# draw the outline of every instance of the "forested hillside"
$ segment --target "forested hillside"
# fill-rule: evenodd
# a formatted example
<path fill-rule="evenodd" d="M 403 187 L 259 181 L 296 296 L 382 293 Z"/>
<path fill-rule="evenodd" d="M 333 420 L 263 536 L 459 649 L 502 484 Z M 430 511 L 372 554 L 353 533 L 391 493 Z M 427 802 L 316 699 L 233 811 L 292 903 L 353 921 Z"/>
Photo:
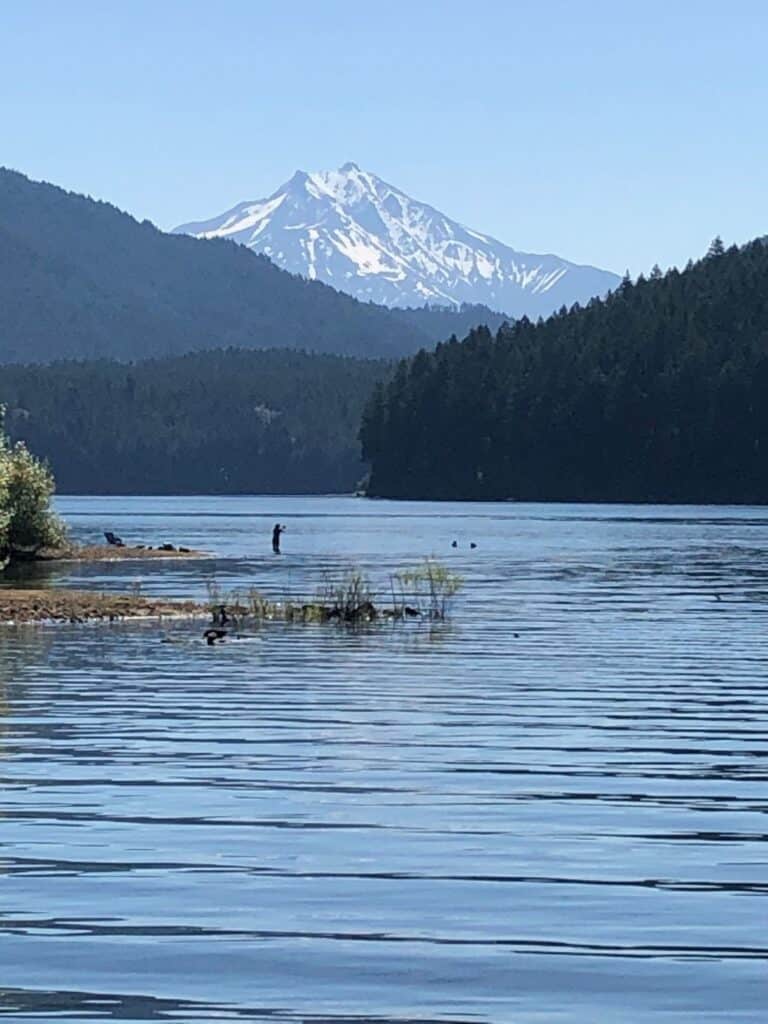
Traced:
<path fill-rule="evenodd" d="M 205 241 L 162 233 L 147 221 L 140 223 L 113 207 L 0 168 L 0 362 L 47 361 L 64 358 L 144 358 L 226 346 L 254 348 L 287 347 L 368 357 L 409 354 L 435 337 L 385 309 L 357 301 L 318 282 L 310 282 L 278 269 L 265 257 L 227 241 Z"/>
<path fill-rule="evenodd" d="M 142 359 L 218 347 L 270 348 L 285 347 L 371 358 L 401 356 L 483 322 L 496 327 L 504 317 L 482 307 L 392 311 L 359 301 L 318 282 L 308 281 L 280 270 L 266 258 L 231 242 L 165 234 L 146 221 L 140 223 L 113 207 L 0 168 L 0 363 L 46 361 L 68 358 Z"/>
<path fill-rule="evenodd" d="M 463 304 L 459 308 L 443 306 L 431 305 L 415 308 L 396 308 L 391 311 L 396 318 L 411 326 L 434 342 L 443 341 L 455 335 L 463 338 L 473 327 L 486 326 L 494 332 L 503 324 L 512 319 L 504 313 L 497 312 L 483 305 L 471 304 Z"/>
<path fill-rule="evenodd" d="M 455 340 L 400 364 L 390 384 L 378 388 L 366 411 L 361 434 L 365 456 L 372 464 L 369 494 L 398 497 L 484 499 L 722 502 L 767 502 L 768 492 L 768 248 L 763 241 L 725 251 L 717 239 L 706 258 L 682 271 L 655 272 L 633 284 L 626 280 L 612 296 L 534 324 L 524 319 L 493 334 L 484 329 L 473 331 L 462 344 Z"/>
<path fill-rule="evenodd" d="M 6 427 L 13 440 L 24 439 L 35 453 L 50 460 L 59 491 L 66 493 L 271 493 L 351 492 L 364 473 L 357 437 L 362 408 L 373 387 L 391 371 L 391 364 L 287 351 L 250 352 L 226 349 L 129 365 L 110 361 L 0 367 L 0 402 L 6 405 Z"/>

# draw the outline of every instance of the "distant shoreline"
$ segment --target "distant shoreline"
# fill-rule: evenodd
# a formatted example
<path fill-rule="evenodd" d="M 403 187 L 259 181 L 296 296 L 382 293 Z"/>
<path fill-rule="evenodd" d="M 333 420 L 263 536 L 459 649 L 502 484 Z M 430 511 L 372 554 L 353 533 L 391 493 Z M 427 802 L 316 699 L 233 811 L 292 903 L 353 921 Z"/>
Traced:
<path fill-rule="evenodd" d="M 728 501 L 701 500 L 618 498 L 605 499 L 583 498 L 557 499 L 502 497 L 428 497 L 381 494 L 369 494 L 355 491 L 333 492 L 314 491 L 300 492 L 236 492 L 182 491 L 157 493 L 139 492 L 81 492 L 57 490 L 56 498 L 67 499 L 115 499 L 119 498 L 140 499 L 192 499 L 196 498 L 225 499 L 276 499 L 290 501 L 300 499 L 359 499 L 372 502 L 400 502 L 404 504 L 428 504 L 443 505 L 454 504 L 468 506 L 476 505 L 559 506 L 629 506 L 644 508 L 656 506 L 668 508 L 715 507 L 768 509 L 768 502 L 732 500 Z"/>

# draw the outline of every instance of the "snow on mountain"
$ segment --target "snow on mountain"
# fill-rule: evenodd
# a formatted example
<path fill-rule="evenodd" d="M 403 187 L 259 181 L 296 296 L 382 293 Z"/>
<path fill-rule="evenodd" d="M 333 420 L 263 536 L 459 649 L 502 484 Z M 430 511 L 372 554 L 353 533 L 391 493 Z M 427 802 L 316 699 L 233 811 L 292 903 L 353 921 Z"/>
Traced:
<path fill-rule="evenodd" d="M 337 170 L 307 174 L 301 170 L 267 199 L 243 202 L 216 218 L 182 225 L 174 231 L 204 238 L 226 237 L 267 255 L 280 267 L 308 278 L 320 280 L 360 299 L 394 307 L 479 303 L 515 316 L 537 316 L 608 291 L 618 285 L 619 276 L 596 268 L 572 264 L 554 255 L 537 255 L 519 252 L 490 237 L 467 228 L 349 162 Z"/>

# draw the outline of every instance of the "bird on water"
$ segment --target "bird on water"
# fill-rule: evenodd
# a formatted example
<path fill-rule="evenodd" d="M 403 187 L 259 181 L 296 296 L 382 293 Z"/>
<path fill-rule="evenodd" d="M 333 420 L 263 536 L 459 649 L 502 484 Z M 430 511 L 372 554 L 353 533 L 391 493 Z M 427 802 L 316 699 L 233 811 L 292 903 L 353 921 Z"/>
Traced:
<path fill-rule="evenodd" d="M 203 636 L 209 646 L 213 646 L 216 642 L 220 642 L 225 640 L 228 634 L 227 630 L 222 628 L 210 627 L 204 631 Z"/>

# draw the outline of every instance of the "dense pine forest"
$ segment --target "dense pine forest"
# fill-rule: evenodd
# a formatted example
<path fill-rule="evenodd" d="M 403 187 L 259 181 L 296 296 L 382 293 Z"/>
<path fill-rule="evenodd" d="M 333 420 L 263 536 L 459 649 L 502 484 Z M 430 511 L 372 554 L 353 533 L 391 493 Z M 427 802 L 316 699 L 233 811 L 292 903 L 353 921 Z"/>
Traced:
<path fill-rule="evenodd" d="M 612 295 L 533 324 L 525 319 L 501 328 L 495 336 L 483 328 L 472 331 L 463 343 L 453 340 L 401 362 L 390 382 L 379 384 L 366 410 L 361 433 L 364 457 L 371 462 L 370 495 L 417 498 L 765 503 L 768 497 L 768 248 L 764 240 L 725 251 L 718 238 L 704 259 L 685 268 L 624 281 Z"/>
<path fill-rule="evenodd" d="M 512 319 L 505 314 L 497 312 L 483 305 L 464 303 L 459 308 L 428 305 L 418 308 L 397 308 L 390 311 L 395 318 L 412 327 L 420 334 L 426 336 L 433 342 L 443 341 L 453 335 L 463 337 L 472 329 L 481 325 L 495 331 L 503 324 Z"/>
<path fill-rule="evenodd" d="M 66 493 L 312 493 L 352 491 L 364 473 L 357 436 L 363 406 L 375 384 L 391 372 L 391 364 L 332 356 L 314 356 L 289 350 L 265 351 L 220 350 L 133 364 L 105 361 L 0 367 L 0 403 L 6 404 L 5 426 L 12 440 L 25 440 L 34 453 L 48 458 L 60 491 Z"/>

